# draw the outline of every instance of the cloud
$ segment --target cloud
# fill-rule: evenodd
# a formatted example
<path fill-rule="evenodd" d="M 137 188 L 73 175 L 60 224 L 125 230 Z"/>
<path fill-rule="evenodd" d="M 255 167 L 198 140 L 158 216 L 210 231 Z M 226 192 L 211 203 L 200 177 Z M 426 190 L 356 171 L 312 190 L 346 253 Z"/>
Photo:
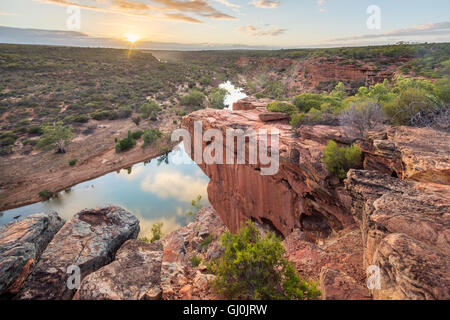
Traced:
<path fill-rule="evenodd" d="M 226 0 L 214 0 L 214 1 L 222 4 L 228 7 L 235 8 L 241 8 L 241 6 L 240 5 L 234 4 Z"/>
<path fill-rule="evenodd" d="M 399 29 L 393 30 L 383 33 L 371 34 L 359 35 L 350 37 L 336 38 L 330 39 L 326 41 L 330 42 L 336 42 L 351 41 L 364 40 L 384 38 L 391 38 L 411 36 L 430 37 L 428 36 L 445 35 L 450 36 L 450 21 L 445 21 L 447 22 L 432 23 L 416 25 L 410 28 Z"/>
<path fill-rule="evenodd" d="M 152 175 L 147 176 L 141 183 L 141 189 L 155 194 L 162 199 L 172 198 L 177 201 L 188 202 L 200 195 L 205 199 L 207 195 L 207 182 L 203 179 L 186 175 L 179 172 L 167 171 L 160 171 Z"/>
<path fill-rule="evenodd" d="M 283 34 L 288 30 L 286 29 L 282 29 L 275 26 L 267 25 L 266 25 L 262 28 L 258 28 L 252 25 L 247 25 L 249 26 L 242 26 L 237 29 L 240 32 L 249 36 L 278 36 Z"/>
<path fill-rule="evenodd" d="M 277 8 L 280 6 L 280 2 L 276 0 L 255 0 L 251 3 L 256 7 L 261 8 Z"/>
<path fill-rule="evenodd" d="M 235 17 L 216 9 L 206 0 L 151 0 L 145 3 L 134 0 L 109 0 L 95 1 L 93 5 L 91 1 L 85 0 L 34 0 L 34 1 L 59 5 L 66 6 L 76 6 L 83 9 L 113 13 L 144 17 L 167 20 L 174 20 L 192 23 L 202 23 L 204 22 L 191 15 L 215 19 L 235 19 Z M 223 0 L 218 2 L 233 5 L 226 0 Z"/>
<path fill-rule="evenodd" d="M 326 12 L 325 4 L 325 0 L 317 0 L 317 4 L 319 8 L 319 11 L 322 12 Z"/>
<path fill-rule="evenodd" d="M 16 13 L 2 12 L 0 12 L 0 16 L 18 16 Z"/>

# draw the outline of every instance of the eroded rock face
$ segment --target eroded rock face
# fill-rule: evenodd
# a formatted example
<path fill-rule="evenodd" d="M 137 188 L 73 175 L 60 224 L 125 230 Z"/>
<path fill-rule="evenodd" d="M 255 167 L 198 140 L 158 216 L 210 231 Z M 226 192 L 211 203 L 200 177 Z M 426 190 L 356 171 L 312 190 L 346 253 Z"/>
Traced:
<path fill-rule="evenodd" d="M 55 211 L 48 213 L 39 213 L 28 216 L 21 220 L 12 222 L 0 227 L 0 293 L 16 294 L 32 270 L 45 248 L 65 222 Z"/>
<path fill-rule="evenodd" d="M 162 240 L 164 247 L 164 252 L 161 273 L 161 280 L 162 298 L 169 300 L 180 299 L 184 300 L 197 299 L 207 300 L 217 298 L 208 284 L 214 279 L 214 275 L 208 274 L 205 263 L 211 259 L 218 258 L 222 252 L 218 242 L 219 236 L 226 230 L 225 226 L 217 215 L 214 209 L 210 207 L 205 207 L 199 211 L 195 221 L 184 227 L 171 233 Z M 198 267 L 193 267 L 190 260 L 193 256 L 202 259 L 202 263 Z"/>
<path fill-rule="evenodd" d="M 428 183 L 419 183 L 411 181 L 403 181 L 375 171 L 351 170 L 345 183 L 346 187 L 353 199 L 353 213 L 360 222 L 364 251 L 364 263 L 365 267 L 373 265 L 379 267 L 381 272 L 381 290 L 372 290 L 376 299 L 450 299 L 450 186 Z"/>
<path fill-rule="evenodd" d="M 150 244 L 137 240 L 128 240 L 118 251 L 113 262 L 88 275 L 82 282 L 79 290 L 77 291 L 76 298 L 82 300 L 153 300 L 160 299 L 162 292 L 160 286 L 161 267 L 163 254 L 163 245 L 158 241 Z"/>
<path fill-rule="evenodd" d="M 112 261 L 116 252 L 126 240 L 136 238 L 139 232 L 139 221 L 135 216 L 119 207 L 108 207 L 100 209 L 85 210 L 78 213 L 58 231 L 41 256 L 40 260 L 20 291 L 17 296 L 18 299 L 71 299 L 76 290 L 68 288 L 67 283 L 69 275 L 67 271 L 70 266 L 79 266 L 81 273 L 81 280 L 87 275 Z"/>
<path fill-rule="evenodd" d="M 319 139 L 305 138 L 298 138 L 293 135 L 291 126 L 285 121 L 262 122 L 259 116 L 268 113 L 264 107 L 246 111 L 220 111 L 208 109 L 195 112 L 184 118 L 183 125 L 193 136 L 194 121 L 202 121 L 203 131 L 212 128 L 222 130 L 224 138 L 227 129 L 257 130 L 266 128 L 269 132 L 276 128 L 280 133 L 280 162 L 278 174 L 261 176 L 261 164 L 215 164 L 207 165 L 203 163 L 199 165 L 211 180 L 208 186 L 209 199 L 226 225 L 234 232 L 238 230 L 241 224 L 250 218 L 262 224 L 270 224 L 280 233 L 287 237 L 296 227 L 320 237 L 328 236 L 332 230 L 337 231 L 355 223 L 347 207 L 350 203 L 350 199 L 338 179 L 328 173 L 321 160 L 323 147 L 327 144 L 332 132 L 342 137 L 348 136 L 347 131 L 339 127 L 322 126 L 311 133 Z M 202 148 L 206 147 L 205 141 Z"/>

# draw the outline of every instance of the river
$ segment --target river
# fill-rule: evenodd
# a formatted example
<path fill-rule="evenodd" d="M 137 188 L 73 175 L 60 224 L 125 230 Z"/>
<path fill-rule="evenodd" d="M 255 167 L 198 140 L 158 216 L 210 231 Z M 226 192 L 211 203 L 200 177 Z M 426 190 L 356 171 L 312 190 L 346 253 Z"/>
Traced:
<path fill-rule="evenodd" d="M 209 179 L 203 172 L 189 157 L 180 144 L 165 156 L 154 159 L 148 163 L 139 163 L 128 169 L 123 169 L 118 172 L 112 172 L 98 178 L 81 183 L 59 193 L 56 198 L 1 212 L 0 213 L 0 225 L 19 219 L 31 214 L 40 212 L 55 211 L 66 220 L 70 219 L 74 214 L 85 208 L 95 208 L 110 205 L 118 205 L 135 214 L 140 219 L 141 236 L 151 236 L 151 225 L 157 222 L 163 222 L 163 232 L 167 233 L 177 229 L 190 221 L 185 212 L 192 210 L 191 201 L 199 195 L 202 197 L 201 204 L 208 205 L 207 186 Z M 229 81 L 218 86 L 229 91 L 224 100 L 227 109 L 231 109 L 233 103 L 246 96 L 241 89 L 234 87 Z"/>

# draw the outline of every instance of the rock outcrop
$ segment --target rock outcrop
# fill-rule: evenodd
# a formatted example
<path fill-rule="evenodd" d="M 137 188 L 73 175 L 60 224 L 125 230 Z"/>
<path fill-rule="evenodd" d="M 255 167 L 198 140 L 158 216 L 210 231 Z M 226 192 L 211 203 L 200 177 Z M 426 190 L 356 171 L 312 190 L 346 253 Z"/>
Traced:
<path fill-rule="evenodd" d="M 13 295 L 19 290 L 39 259 L 43 251 L 54 236 L 63 225 L 64 221 L 55 211 L 48 213 L 41 213 L 28 216 L 18 221 L 12 222 L 0 227 L 0 294 L 6 293 Z"/>
<path fill-rule="evenodd" d="M 128 240 L 117 252 L 115 260 L 111 263 L 90 274 L 82 281 L 80 289 L 76 292 L 76 299 L 85 300 L 153 300 L 160 299 L 162 292 L 160 287 L 161 275 L 161 268 L 163 253 L 163 245 L 158 241 L 151 244 L 143 242 L 139 240 Z"/>
<path fill-rule="evenodd" d="M 40 260 L 16 297 L 20 299 L 70 299 L 75 292 L 74 288 L 69 289 L 67 282 L 70 275 L 68 271 L 73 272 L 67 268 L 74 266 L 79 268 L 81 280 L 87 275 L 112 261 L 116 252 L 125 241 L 132 238 L 136 238 L 139 232 L 139 221 L 135 216 L 119 207 L 108 207 L 100 209 L 84 210 L 78 213 L 58 231 L 41 256 Z"/>
<path fill-rule="evenodd" d="M 219 237 L 226 229 L 213 208 L 205 207 L 199 211 L 194 221 L 187 225 L 169 234 L 163 239 L 150 244 L 137 240 L 128 240 L 118 251 L 114 261 L 85 277 L 81 283 L 80 287 L 73 299 L 88 300 L 147 300 L 162 299 L 171 300 L 212 299 L 216 298 L 209 284 L 215 277 L 207 272 L 206 262 L 220 256 L 221 250 L 218 241 Z M 193 266 L 191 260 L 194 257 L 202 262 L 198 265 Z"/>
<path fill-rule="evenodd" d="M 430 183 L 419 183 L 411 181 L 403 181 L 375 171 L 367 171 L 351 170 L 345 183 L 346 188 L 353 198 L 353 213 L 360 222 L 364 252 L 364 267 L 375 266 L 380 270 L 380 288 L 372 290 L 375 299 L 450 299 L 450 186 Z"/>
<path fill-rule="evenodd" d="M 195 221 L 184 227 L 171 233 L 163 239 L 164 251 L 161 273 L 161 278 L 162 298 L 169 300 L 212 299 L 217 298 L 209 286 L 209 282 L 214 279 L 214 275 L 208 274 L 205 263 L 209 260 L 220 257 L 221 251 L 218 241 L 220 235 L 227 229 L 212 207 L 205 207 L 198 212 Z M 193 267 L 190 261 L 194 256 L 202 261 L 199 266 Z"/>
<path fill-rule="evenodd" d="M 364 139 L 359 138 L 356 130 L 346 127 L 320 125 L 300 127 L 294 135 L 287 121 L 262 121 L 261 115 L 267 113 L 266 109 L 257 106 L 244 111 L 238 110 L 231 111 L 206 109 L 195 112 L 183 118 L 183 127 L 189 130 L 194 138 L 194 122 L 201 121 L 203 132 L 209 129 L 219 129 L 226 138 L 226 131 L 232 129 L 253 130 L 266 129 L 269 133 L 275 129 L 279 131 L 279 171 L 271 176 L 261 175 L 261 162 L 250 163 L 247 158 L 245 164 L 198 164 L 210 178 L 208 189 L 209 200 L 229 229 L 234 232 L 249 219 L 267 227 L 285 237 L 284 244 L 291 259 L 302 277 L 319 280 L 327 298 L 367 299 L 372 296 L 378 299 L 449 299 L 449 244 L 450 162 L 449 133 L 423 128 L 399 127 L 381 127 L 371 131 Z M 322 161 L 322 150 L 330 139 L 343 146 L 358 144 L 363 152 L 363 171 L 351 171 L 345 184 L 327 171 Z M 382 288 L 368 292 L 366 288 L 367 268 L 374 265 L 381 269 Z M 210 145 L 211 141 L 202 141 L 202 151 Z M 245 148 L 248 157 L 250 139 L 246 139 Z M 249 132 L 250 137 L 260 141 L 261 137 Z M 224 144 L 223 155 L 228 152 Z M 346 287 L 346 296 L 341 292 Z"/>

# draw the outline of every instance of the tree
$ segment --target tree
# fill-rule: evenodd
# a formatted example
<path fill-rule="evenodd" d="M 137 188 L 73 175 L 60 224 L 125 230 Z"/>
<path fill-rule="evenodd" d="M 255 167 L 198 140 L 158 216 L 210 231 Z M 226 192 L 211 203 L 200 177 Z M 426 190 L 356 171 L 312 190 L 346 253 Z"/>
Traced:
<path fill-rule="evenodd" d="M 216 275 L 213 285 L 216 291 L 229 299 L 300 299 L 313 299 L 320 296 L 320 291 L 316 288 L 316 284 L 301 280 L 290 262 L 284 256 L 285 251 L 281 241 L 272 233 L 262 237 L 253 222 L 249 222 L 238 233 L 233 234 L 228 231 L 221 237 L 220 241 L 224 251 L 221 257 L 210 265 L 211 269 Z"/>
<path fill-rule="evenodd" d="M 353 145 L 349 147 L 338 147 L 335 141 L 330 140 L 327 146 L 324 148 L 322 161 L 323 161 L 328 171 L 335 174 L 340 179 L 345 179 L 347 173 L 349 169 L 354 168 L 360 168 L 362 164 L 362 153 L 361 149 L 357 145 Z"/>
<path fill-rule="evenodd" d="M 74 136 L 75 136 L 70 126 L 65 126 L 60 122 L 55 123 L 57 124 L 51 125 L 43 126 L 43 133 L 38 142 L 37 147 L 41 149 L 49 149 L 56 148 L 59 153 L 66 153 L 66 146 L 70 144 Z"/>
<path fill-rule="evenodd" d="M 185 215 L 188 220 L 194 219 L 199 211 L 201 210 L 203 206 L 201 203 L 202 196 L 198 194 L 197 198 L 192 200 L 191 203 L 191 210 L 187 212 L 186 213 Z"/>
<path fill-rule="evenodd" d="M 227 93 L 228 92 L 224 89 L 218 89 L 216 90 L 215 90 L 211 93 L 210 98 L 211 107 L 217 109 L 224 109 L 225 105 L 224 104 L 224 100 Z"/>
<path fill-rule="evenodd" d="M 340 121 L 342 124 L 351 126 L 355 128 L 360 132 L 360 136 L 364 136 L 368 131 L 374 128 L 378 125 L 383 122 L 383 113 L 381 108 L 378 103 L 370 100 L 359 99 L 355 103 L 351 103 L 349 107 L 342 112 L 340 116 Z"/>
<path fill-rule="evenodd" d="M 196 89 L 193 89 L 190 93 L 182 97 L 181 96 L 180 103 L 181 105 L 193 107 L 202 107 L 205 98 L 204 94 Z"/>

